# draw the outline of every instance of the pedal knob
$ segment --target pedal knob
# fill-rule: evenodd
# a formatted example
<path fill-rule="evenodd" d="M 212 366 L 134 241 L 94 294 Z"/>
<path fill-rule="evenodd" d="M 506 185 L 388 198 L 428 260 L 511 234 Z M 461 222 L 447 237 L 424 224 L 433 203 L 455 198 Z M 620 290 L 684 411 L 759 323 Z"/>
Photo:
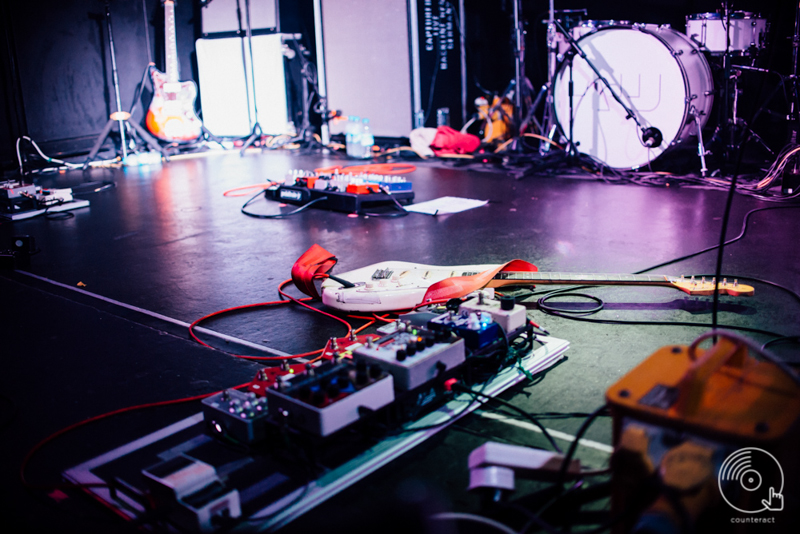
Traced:
<path fill-rule="evenodd" d="M 325 392 L 321 390 L 316 390 L 313 394 L 311 400 L 312 404 L 319 406 L 323 404 L 325 402 L 326 398 Z"/>
<path fill-rule="evenodd" d="M 375 379 L 379 378 L 382 374 L 382 368 L 378 365 L 373 365 L 369 367 L 369 374 L 370 378 Z"/>
<path fill-rule="evenodd" d="M 500 298 L 500 304 L 501 310 L 508 311 L 513 310 L 515 303 L 515 299 L 512 297 L 507 297 L 505 296 Z"/>
<path fill-rule="evenodd" d="M 356 372 L 355 383 L 358 386 L 362 386 L 368 382 L 368 377 L 367 373 L 365 368 L 365 370 L 359 370 Z"/>
<path fill-rule="evenodd" d="M 396 359 L 399 361 L 403 361 L 407 358 L 407 354 L 406 350 L 401 348 L 396 351 Z"/>

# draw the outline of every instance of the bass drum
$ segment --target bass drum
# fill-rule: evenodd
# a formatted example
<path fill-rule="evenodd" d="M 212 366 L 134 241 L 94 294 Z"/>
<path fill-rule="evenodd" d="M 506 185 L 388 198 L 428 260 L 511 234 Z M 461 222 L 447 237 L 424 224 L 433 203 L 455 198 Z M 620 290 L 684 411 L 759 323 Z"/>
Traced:
<path fill-rule="evenodd" d="M 570 135 L 570 108 L 573 116 L 573 139 L 579 152 L 590 155 L 614 169 L 637 169 L 648 164 L 670 147 L 697 133 L 694 116 L 698 116 L 702 127 L 706 122 L 713 103 L 713 82 L 711 70 L 704 56 L 687 36 L 669 28 L 650 25 L 603 27 L 580 38 L 578 43 L 588 58 L 645 127 L 656 127 L 664 136 L 661 145 L 655 148 L 646 148 L 641 139 L 641 132 L 632 119 L 626 119 L 626 113 L 582 57 L 575 56 L 571 67 L 569 61 L 562 62 L 553 83 L 555 117 L 565 137 Z M 572 103 L 569 94 L 570 78 L 574 86 Z"/>

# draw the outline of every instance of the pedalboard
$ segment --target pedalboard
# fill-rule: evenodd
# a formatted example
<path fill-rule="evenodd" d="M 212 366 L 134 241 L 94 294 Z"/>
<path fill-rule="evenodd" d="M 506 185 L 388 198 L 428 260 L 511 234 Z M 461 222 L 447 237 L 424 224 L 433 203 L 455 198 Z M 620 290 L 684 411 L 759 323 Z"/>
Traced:
<path fill-rule="evenodd" d="M 514 347 L 513 363 L 499 325 L 489 321 L 492 311 L 464 309 L 443 314 L 435 311 L 404 314 L 398 320 L 378 329 L 378 334 L 354 334 L 329 340 L 318 360 L 260 368 L 246 390 L 230 389 L 204 399 L 201 412 L 87 461 L 64 472 L 67 481 L 88 486 L 86 490 L 125 517 L 147 526 L 153 519 L 170 532 L 222 532 L 279 529 L 478 407 L 467 392 L 453 386 L 458 382 L 493 397 L 527 377 L 555 364 L 569 344 L 549 337 L 538 350 L 528 353 L 519 339 L 532 336 L 529 325 L 507 334 Z M 498 472 L 510 472 L 527 459 L 530 453 L 511 456 L 506 449 L 491 449 L 485 457 L 493 465 L 479 465 L 482 486 L 496 488 Z M 451 323 L 434 324 L 433 320 L 455 316 L 469 323 L 478 318 L 484 333 L 494 331 L 496 338 L 480 349 L 470 349 Z"/>
<path fill-rule="evenodd" d="M 349 213 L 360 213 L 366 209 L 372 209 L 383 206 L 396 206 L 395 202 L 406 204 L 413 202 L 412 183 L 399 176 L 368 173 L 352 174 L 320 174 L 310 171 L 294 170 L 289 172 L 283 182 L 265 190 L 266 198 L 290 204 L 303 205 L 314 202 L 313 207 Z"/>
<path fill-rule="evenodd" d="M 394 205 L 393 199 L 402 204 L 409 204 L 414 198 L 414 192 L 401 192 L 389 194 L 373 190 L 363 193 L 358 193 L 329 189 L 313 189 L 302 186 L 294 186 L 280 185 L 266 190 L 265 194 L 269 199 L 285 203 L 301 205 L 318 200 L 312 207 L 350 213 L 359 213 L 367 209 L 372 209 L 382 206 Z"/>
<path fill-rule="evenodd" d="M 328 436 L 360 419 L 364 411 L 375 411 L 395 401 L 393 377 L 375 365 L 369 365 L 364 362 L 354 363 L 347 358 L 324 362 L 320 366 L 310 367 L 302 374 L 284 375 L 267 391 L 269 413 L 277 423 L 283 422 L 321 437 Z"/>
<path fill-rule="evenodd" d="M 0 182 L 0 218 L 15 220 L 30 218 L 49 212 L 53 213 L 71 210 L 88 206 L 90 201 L 74 199 L 71 188 L 61 189 L 47 189 L 16 181 Z"/>

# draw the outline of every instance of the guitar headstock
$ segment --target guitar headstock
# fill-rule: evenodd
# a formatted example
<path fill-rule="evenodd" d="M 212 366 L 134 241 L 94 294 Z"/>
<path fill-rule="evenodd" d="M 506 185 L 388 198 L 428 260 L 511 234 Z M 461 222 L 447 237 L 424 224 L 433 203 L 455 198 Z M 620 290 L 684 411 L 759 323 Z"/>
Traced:
<path fill-rule="evenodd" d="M 669 278 L 669 282 L 675 287 L 688 294 L 694 296 L 704 296 L 713 295 L 715 286 L 721 295 L 740 296 L 752 296 L 754 293 L 754 287 L 740 283 L 735 278 L 733 282 L 729 282 L 726 277 L 721 283 L 717 283 L 713 277 L 710 281 L 703 277 L 698 280 L 693 276 L 689 279 L 682 276 L 679 278 Z"/>

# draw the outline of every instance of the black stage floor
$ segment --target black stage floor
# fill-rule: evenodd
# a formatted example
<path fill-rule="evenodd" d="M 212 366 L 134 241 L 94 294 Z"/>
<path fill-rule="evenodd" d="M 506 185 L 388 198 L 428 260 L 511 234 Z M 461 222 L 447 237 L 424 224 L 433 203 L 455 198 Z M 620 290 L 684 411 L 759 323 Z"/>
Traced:
<path fill-rule="evenodd" d="M 228 189 L 282 178 L 290 169 L 309 169 L 343 161 L 285 152 L 253 153 L 241 157 L 236 152 L 173 161 L 152 169 L 95 169 L 39 177 L 39 185 L 76 187 L 85 192 L 106 181 L 115 186 L 83 196 L 92 203 L 65 220 L 40 218 L 0 224 L 3 247 L 16 235 L 33 235 L 39 249 L 23 272 L 3 271 L 0 277 L 3 336 L 0 411 L 1 489 L 0 531 L 9 532 L 113 532 L 125 530 L 124 522 L 80 494 L 24 490 L 17 475 L 24 455 L 38 442 L 62 428 L 95 415 L 133 405 L 197 395 L 248 382 L 260 365 L 227 354 L 250 350 L 234 341 L 204 337 L 216 349 L 204 348 L 190 339 L 185 324 L 216 310 L 277 299 L 278 284 L 289 277 L 292 264 L 310 245 L 319 244 L 339 257 L 338 273 L 388 259 L 439 265 L 500 263 L 516 258 L 532 261 L 541 271 L 630 273 L 718 244 L 726 193 L 720 190 L 614 185 L 597 180 L 532 176 L 518 181 L 502 172 L 423 162 L 407 177 L 413 182 L 417 202 L 447 195 L 491 201 L 486 206 L 449 216 L 412 215 L 396 219 L 359 217 L 313 209 L 282 220 L 258 220 L 239 213 L 244 198 L 222 197 Z M 530 412 L 589 412 L 603 404 L 606 388 L 661 346 L 690 343 L 711 324 L 712 297 L 692 297 L 668 288 L 613 287 L 585 290 L 605 301 L 604 309 L 590 318 L 658 324 L 597 324 L 544 315 L 531 302 L 529 315 L 556 337 L 570 341 L 569 357 L 534 385 L 519 386 L 502 397 Z M 473 414 L 285 528 L 286 532 L 305 532 L 324 524 L 336 528 L 395 516 L 406 491 L 430 507 L 465 512 L 479 512 L 478 497 L 467 493 L 469 452 L 492 436 L 545 447 L 542 435 Z M 27 473 L 32 484 L 58 483 L 61 471 L 197 411 L 199 402 L 132 412 L 85 426 L 49 442 L 31 461 Z M 780 209 L 754 213 L 745 237 L 725 250 L 723 270 L 728 278 L 757 277 L 800 292 L 800 249 L 797 245 L 798 209 Z M 204 325 L 217 332 L 291 354 L 319 349 L 329 337 L 344 335 L 340 324 L 295 306 L 279 306 L 226 316 Z M 785 336 L 800 333 L 800 301 L 778 288 L 756 282 L 753 298 L 720 297 L 719 324 L 759 329 Z M 611 423 L 603 418 L 585 436 L 598 445 L 577 448 L 583 463 L 599 468 L 608 465 Z M 667 275 L 708 275 L 714 271 L 716 255 L 713 251 L 656 271 Z M 737 235 L 749 210 L 774 205 L 748 197 L 734 197 L 729 236 Z M 547 427 L 574 435 L 582 419 L 547 419 Z M 800 361 L 796 343 L 774 348 L 788 360 Z M 277 204 L 258 201 L 252 210 L 277 212 Z M 760 344 L 771 336 L 750 334 Z M 581 299 L 572 307 L 590 306 Z"/>

